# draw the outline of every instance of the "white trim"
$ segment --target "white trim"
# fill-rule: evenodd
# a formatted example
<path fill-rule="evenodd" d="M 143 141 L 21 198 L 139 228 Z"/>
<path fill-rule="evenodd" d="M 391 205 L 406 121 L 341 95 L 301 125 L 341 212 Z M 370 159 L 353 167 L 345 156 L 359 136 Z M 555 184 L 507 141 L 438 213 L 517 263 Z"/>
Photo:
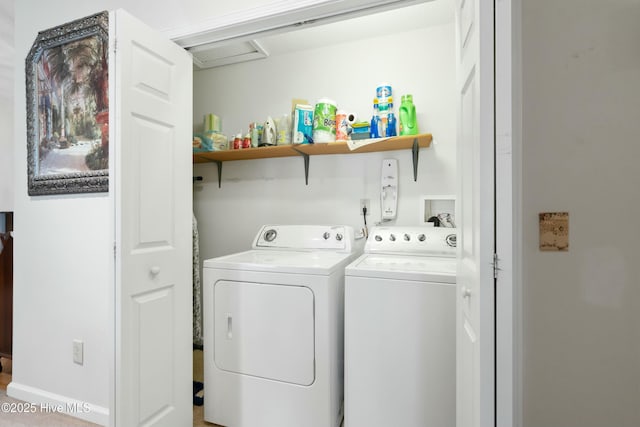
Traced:
<path fill-rule="evenodd" d="M 64 396 L 52 393 L 37 388 L 19 384 L 14 381 L 9 384 L 7 388 L 7 395 L 13 398 L 27 402 L 36 404 L 38 409 L 46 411 L 61 413 L 80 419 L 104 426 L 108 425 L 109 419 L 109 412 L 108 408 L 81 401 Z M 69 412 L 68 408 L 79 408 L 80 410 L 76 412 Z M 86 408 L 86 413 L 83 409 Z"/>
<path fill-rule="evenodd" d="M 232 40 L 239 41 L 254 39 L 259 35 L 275 34 L 290 30 L 294 27 L 302 25 L 316 25 L 364 15 L 380 11 L 422 3 L 429 0 L 280 0 L 263 5 L 217 16 L 186 28 L 164 31 L 165 35 L 182 47 L 188 48 L 205 44 L 225 44 Z"/>
<path fill-rule="evenodd" d="M 520 238 L 522 234 L 520 188 L 521 179 L 520 122 L 521 101 L 520 44 L 519 28 L 520 0 L 495 1 L 496 121 L 496 249 L 500 263 L 500 271 L 498 276 L 496 294 L 496 426 L 501 427 L 522 426 L 521 404 L 522 400 L 521 347 L 521 243 Z"/>

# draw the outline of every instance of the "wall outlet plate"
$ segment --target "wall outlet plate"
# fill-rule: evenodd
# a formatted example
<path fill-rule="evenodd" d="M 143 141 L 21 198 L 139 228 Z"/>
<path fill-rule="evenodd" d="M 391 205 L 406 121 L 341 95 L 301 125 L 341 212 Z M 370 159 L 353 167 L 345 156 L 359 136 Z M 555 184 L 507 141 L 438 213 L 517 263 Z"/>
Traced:
<path fill-rule="evenodd" d="M 74 339 L 73 342 L 73 362 L 80 365 L 83 365 L 83 341 Z"/>

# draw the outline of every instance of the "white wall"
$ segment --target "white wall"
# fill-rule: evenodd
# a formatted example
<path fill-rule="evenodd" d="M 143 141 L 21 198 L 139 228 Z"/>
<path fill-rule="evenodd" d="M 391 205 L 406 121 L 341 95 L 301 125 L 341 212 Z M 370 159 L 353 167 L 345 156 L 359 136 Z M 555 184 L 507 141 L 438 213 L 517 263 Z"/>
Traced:
<path fill-rule="evenodd" d="M 14 89 L 13 85 L 14 61 L 14 22 L 13 18 L 14 12 L 14 0 L 0 0 L 0 136 L 0 181 L 0 212 L 13 211 L 14 184 L 13 179 L 13 109 Z"/>
<path fill-rule="evenodd" d="M 640 271 L 638 264 L 640 229 L 637 224 L 640 211 L 638 160 L 640 156 L 640 53 L 640 2 L 624 0 L 602 2 L 595 0 L 524 0 L 523 5 L 523 201 L 524 247 L 523 318 L 524 370 L 523 411 L 525 427 L 554 426 L 571 427 L 640 426 L 640 386 Z M 545 253 L 538 250 L 538 212 L 569 211 L 570 248 L 568 253 Z"/>
<path fill-rule="evenodd" d="M 109 256 L 113 256 L 113 236 L 110 219 L 111 210 L 108 194 L 28 197 L 27 190 L 26 114 L 24 60 L 39 31 L 100 10 L 95 4 L 51 5 L 32 1 L 15 3 L 15 41 L 17 62 L 15 77 L 15 200 L 13 378 L 8 390 L 10 395 L 30 401 L 62 401 L 76 399 L 96 406 L 87 418 L 104 423 L 109 404 L 109 369 L 112 347 L 107 338 L 110 334 L 108 303 L 112 290 Z M 72 339 L 84 340 L 84 366 L 76 365 L 72 359 Z"/>
<path fill-rule="evenodd" d="M 224 162 L 222 189 L 217 186 L 217 167 L 213 164 L 196 165 L 193 172 L 204 177 L 204 183 L 194 185 L 194 207 L 199 223 L 201 255 L 204 259 L 249 248 L 255 233 L 266 223 L 318 224 L 335 223 L 362 227 L 362 217 L 359 213 L 359 201 L 363 198 L 371 199 L 371 215 L 367 217 L 369 226 L 380 220 L 379 195 L 381 161 L 385 158 L 399 159 L 399 199 L 397 225 L 415 225 L 419 223 L 419 195 L 455 194 L 455 140 L 456 136 L 454 26 L 449 24 L 386 37 L 327 46 L 318 49 L 275 56 L 262 60 L 196 72 L 194 78 L 194 128 L 201 127 L 203 115 L 212 111 L 222 117 L 223 131 L 231 135 L 246 130 L 250 121 L 264 121 L 268 115 L 276 117 L 290 111 L 292 98 L 305 98 L 312 104 L 322 97 L 332 98 L 346 111 L 354 111 L 364 120 L 370 120 L 375 89 L 379 82 L 386 81 L 393 85 L 396 114 L 401 94 L 412 93 L 417 108 L 420 131 L 432 133 L 435 140 L 431 147 L 420 151 L 418 181 L 414 183 L 410 150 L 353 155 L 312 156 L 310 160 L 309 185 L 305 187 L 302 157 Z M 350 52 L 365 52 L 351 61 Z"/>
<path fill-rule="evenodd" d="M 13 96 L 8 96 L 5 98 L 0 99 L 0 131 L 3 136 L 0 140 L 0 212 L 9 212 L 14 210 L 14 181 L 13 176 L 14 170 L 13 151 L 14 119 Z"/>

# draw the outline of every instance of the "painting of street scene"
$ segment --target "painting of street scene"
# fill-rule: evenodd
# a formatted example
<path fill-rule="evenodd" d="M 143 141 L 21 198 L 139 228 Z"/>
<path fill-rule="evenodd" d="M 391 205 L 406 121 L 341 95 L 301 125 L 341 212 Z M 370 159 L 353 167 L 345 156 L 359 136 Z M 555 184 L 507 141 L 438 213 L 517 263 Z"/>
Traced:
<path fill-rule="evenodd" d="M 36 64 L 37 116 L 37 134 L 36 175 L 51 175 L 102 170 L 108 169 L 108 152 L 109 144 L 108 121 L 108 45 L 105 39 L 97 34 L 43 50 Z"/>

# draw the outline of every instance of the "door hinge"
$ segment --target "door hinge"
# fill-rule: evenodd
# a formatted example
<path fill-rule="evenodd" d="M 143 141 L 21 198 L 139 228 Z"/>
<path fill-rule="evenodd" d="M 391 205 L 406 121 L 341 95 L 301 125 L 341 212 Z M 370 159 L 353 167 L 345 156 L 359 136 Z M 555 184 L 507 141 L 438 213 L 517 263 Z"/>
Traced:
<path fill-rule="evenodd" d="M 493 269 L 493 273 L 494 279 L 497 279 L 498 277 L 498 273 L 501 269 L 499 267 L 499 259 L 497 254 L 495 252 L 493 255 L 493 264 L 492 262 Z"/>

